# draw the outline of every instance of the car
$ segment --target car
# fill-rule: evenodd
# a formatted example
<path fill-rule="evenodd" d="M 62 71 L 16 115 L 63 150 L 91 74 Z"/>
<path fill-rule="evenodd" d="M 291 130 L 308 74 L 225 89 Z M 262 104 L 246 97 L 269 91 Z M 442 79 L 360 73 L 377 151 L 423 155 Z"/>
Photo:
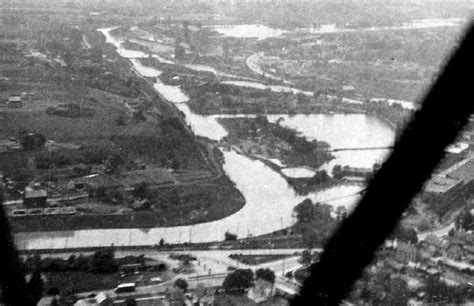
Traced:
<path fill-rule="evenodd" d="M 44 210 L 41 208 L 31 208 L 33 209 L 28 209 L 28 216 L 36 216 L 43 215 Z"/>
<path fill-rule="evenodd" d="M 154 284 L 163 282 L 162 278 L 160 277 L 154 277 L 150 278 L 149 282 L 152 284 Z"/>
<path fill-rule="evenodd" d="M 45 208 L 44 210 L 44 214 L 47 215 L 55 215 L 60 214 L 60 208 L 58 207 L 48 207 L 50 208 Z"/>
<path fill-rule="evenodd" d="M 119 293 L 134 292 L 136 288 L 136 284 L 134 283 L 121 283 L 114 289 L 115 293 Z"/>
<path fill-rule="evenodd" d="M 63 214 L 74 214 L 78 211 L 74 208 L 76 207 L 65 206 L 67 207 L 61 207 L 60 209 L 60 213 Z"/>
<path fill-rule="evenodd" d="M 27 210 L 25 209 L 15 209 L 17 210 L 13 210 L 10 215 L 13 217 L 22 217 L 27 216 Z"/>

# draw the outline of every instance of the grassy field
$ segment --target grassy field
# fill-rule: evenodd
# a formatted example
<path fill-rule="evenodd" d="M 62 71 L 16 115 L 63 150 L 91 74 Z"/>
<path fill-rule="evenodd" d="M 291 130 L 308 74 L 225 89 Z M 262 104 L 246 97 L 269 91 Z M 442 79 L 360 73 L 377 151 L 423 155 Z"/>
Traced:
<path fill-rule="evenodd" d="M 189 185 L 174 189 L 170 188 L 161 188 L 154 191 L 151 202 L 155 209 L 146 211 L 140 211 L 124 214 L 87 214 L 44 216 L 32 216 L 10 219 L 14 232 L 50 231 L 110 228 L 143 228 L 164 227 L 194 224 L 221 219 L 238 211 L 245 205 L 245 199 L 226 176 L 215 180 L 193 185 Z"/>

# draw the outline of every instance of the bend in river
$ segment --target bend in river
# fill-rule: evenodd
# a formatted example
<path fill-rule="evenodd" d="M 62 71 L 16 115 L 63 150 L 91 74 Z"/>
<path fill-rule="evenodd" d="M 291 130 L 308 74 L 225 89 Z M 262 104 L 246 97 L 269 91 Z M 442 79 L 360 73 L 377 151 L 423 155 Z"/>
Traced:
<path fill-rule="evenodd" d="M 306 198 L 336 206 L 344 206 L 350 209 L 358 199 L 363 186 L 351 185 L 343 185 L 334 187 L 304 196 L 297 196 L 282 176 L 260 161 L 250 159 L 233 151 L 223 151 L 224 161 L 223 167 L 225 172 L 245 197 L 246 205 L 236 213 L 220 220 L 195 225 L 142 229 L 107 229 L 28 233 L 16 233 L 15 238 L 19 249 L 54 249 L 119 245 L 155 245 L 162 238 L 168 243 L 199 242 L 222 241 L 226 230 L 236 234 L 240 238 L 249 235 L 260 235 L 269 233 L 291 225 L 294 221 L 292 217 L 292 208 Z M 360 115 L 271 115 L 268 120 L 275 121 L 282 116 L 284 120 L 281 124 L 295 129 L 308 138 L 326 141 L 333 147 L 384 146 L 393 142 L 394 134 L 392 130 L 378 119 Z M 188 99 L 185 93 L 177 86 L 164 85 L 158 78 L 161 71 L 142 65 L 137 58 L 144 58 L 145 53 L 123 49 L 121 40 L 113 37 L 109 33 L 113 28 L 99 29 L 106 37 L 106 41 L 116 45 L 118 54 L 130 59 L 135 70 L 143 76 L 158 77 L 153 87 L 170 102 L 174 103 L 184 113 L 186 120 L 196 135 L 218 140 L 227 135 L 226 131 L 215 119 L 221 115 L 203 116 L 193 113 L 185 103 Z M 336 159 L 330 163 L 340 163 L 354 166 L 369 165 L 384 157 L 384 152 L 354 154 L 336 153 Z"/>

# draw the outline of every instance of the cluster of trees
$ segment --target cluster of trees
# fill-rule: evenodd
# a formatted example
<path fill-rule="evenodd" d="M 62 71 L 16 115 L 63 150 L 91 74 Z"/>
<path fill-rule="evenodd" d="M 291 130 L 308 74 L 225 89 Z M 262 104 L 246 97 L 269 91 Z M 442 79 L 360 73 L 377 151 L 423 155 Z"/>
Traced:
<path fill-rule="evenodd" d="M 474 216 L 469 209 L 465 209 L 461 214 L 459 214 L 455 220 L 455 223 L 456 229 L 461 229 L 465 231 L 474 231 Z"/>
<path fill-rule="evenodd" d="M 358 302 L 362 301 L 366 303 L 374 304 L 393 305 L 407 305 L 411 293 L 408 288 L 405 280 L 393 276 L 387 271 L 381 271 L 374 274 L 364 274 L 360 280 L 354 285 L 354 289 L 351 293 L 349 300 L 354 302 Z M 469 285 L 455 286 L 450 286 L 441 280 L 439 276 L 430 276 L 424 281 L 425 285 L 421 290 L 425 293 L 424 302 L 430 304 L 462 304 L 474 298 L 474 292 Z"/>
<path fill-rule="evenodd" d="M 141 199 L 145 199 L 150 197 L 151 196 L 151 192 L 149 188 L 148 183 L 144 182 L 142 182 L 133 186 L 133 190 L 131 191 L 131 195 L 136 198 Z"/>
<path fill-rule="evenodd" d="M 416 244 L 418 243 L 418 237 L 415 229 L 410 227 L 407 227 L 400 225 L 391 233 L 390 239 L 397 239 L 397 240 L 409 243 Z"/>
<path fill-rule="evenodd" d="M 316 171 L 315 175 L 308 179 L 307 184 L 310 185 L 315 186 L 319 184 L 323 184 L 329 181 L 330 180 L 330 176 L 328 174 L 326 170 L 319 170 L 321 171 Z"/>
<path fill-rule="evenodd" d="M 138 138 L 134 137 L 121 135 L 113 137 L 112 140 L 120 147 L 134 155 L 149 156 L 156 156 L 155 162 L 162 164 L 165 167 L 169 167 L 175 170 L 186 169 L 189 163 L 203 159 L 199 153 L 200 145 L 186 129 L 182 122 L 177 117 L 172 117 L 161 120 L 159 126 L 161 132 L 160 137 L 144 136 Z"/>
<path fill-rule="evenodd" d="M 449 286 L 444 282 L 440 280 L 439 276 L 431 276 L 425 281 L 426 302 L 430 304 L 447 304 L 445 303 L 461 305 L 467 301 L 472 301 L 474 298 L 474 291 L 471 286 L 467 285 L 457 286 Z"/>
<path fill-rule="evenodd" d="M 300 153 L 305 153 L 303 154 L 311 153 L 319 149 L 317 141 L 308 141 L 305 137 L 301 136 L 297 136 L 296 132 L 278 125 L 274 127 L 273 126 L 272 131 L 275 136 L 282 139 L 292 146 L 294 150 Z"/>
<path fill-rule="evenodd" d="M 243 295 L 247 289 L 254 285 L 254 279 L 261 279 L 269 282 L 272 284 L 274 284 L 276 278 L 275 273 L 271 270 L 267 268 L 261 269 L 256 270 L 255 275 L 251 269 L 238 269 L 233 272 L 226 277 L 222 285 L 222 287 L 226 293 L 237 295 Z"/>
<path fill-rule="evenodd" d="M 237 239 L 237 234 L 234 234 L 228 231 L 227 232 L 226 230 L 225 235 L 224 241 L 236 241 Z"/>
<path fill-rule="evenodd" d="M 305 245 L 307 248 L 311 249 L 317 246 L 323 245 L 333 232 L 337 223 L 331 216 L 332 209 L 330 205 L 318 203 L 314 203 L 309 199 L 305 199 L 304 201 L 295 206 L 293 212 L 296 218 L 295 231 L 301 234 Z"/>
<path fill-rule="evenodd" d="M 137 98 L 140 94 L 139 82 L 135 78 L 123 79 L 116 75 L 110 74 L 103 74 L 90 78 L 87 85 L 91 87 L 113 93 L 121 96 L 133 98 Z"/>
<path fill-rule="evenodd" d="M 71 255 L 68 259 L 54 258 L 46 258 L 42 259 L 39 255 L 29 256 L 23 263 L 23 268 L 25 272 L 31 272 L 35 273 L 35 271 L 52 272 L 61 272 L 84 271 L 103 274 L 118 272 L 119 263 L 115 258 L 115 254 L 113 248 L 106 248 L 96 251 L 93 255 L 89 256 L 79 255 L 80 256 Z M 140 261 L 141 257 L 137 257 L 134 261 Z"/>
<path fill-rule="evenodd" d="M 354 289 L 350 296 L 350 301 L 361 301 L 372 304 L 381 305 L 407 305 L 410 295 L 409 290 L 405 281 L 399 278 L 393 278 L 389 272 L 382 271 L 371 275 L 366 274 L 355 284 Z"/>

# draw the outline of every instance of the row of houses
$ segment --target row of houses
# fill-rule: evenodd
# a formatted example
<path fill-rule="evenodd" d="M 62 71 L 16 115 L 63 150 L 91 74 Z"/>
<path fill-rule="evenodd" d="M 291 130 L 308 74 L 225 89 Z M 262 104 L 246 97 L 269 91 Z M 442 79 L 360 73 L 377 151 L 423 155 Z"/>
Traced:
<path fill-rule="evenodd" d="M 418 244 L 414 244 L 402 242 L 396 243 L 395 248 L 396 249 L 395 258 L 397 261 L 402 263 L 417 262 L 424 258 L 443 258 L 457 262 L 474 263 L 474 234 L 472 233 L 461 231 L 457 231 L 451 236 L 446 236 L 442 239 L 433 235 L 428 236 Z"/>

